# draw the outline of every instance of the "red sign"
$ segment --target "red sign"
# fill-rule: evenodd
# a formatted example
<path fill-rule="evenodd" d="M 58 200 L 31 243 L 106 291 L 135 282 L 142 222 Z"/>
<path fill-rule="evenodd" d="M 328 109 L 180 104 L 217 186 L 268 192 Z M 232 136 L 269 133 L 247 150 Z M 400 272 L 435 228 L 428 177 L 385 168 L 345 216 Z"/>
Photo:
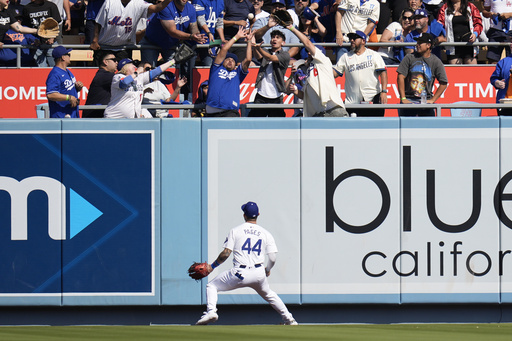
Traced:
<path fill-rule="evenodd" d="M 0 118 L 36 118 L 36 105 L 47 102 L 45 82 L 50 68 L 25 68 L 23 69 L 3 69 L 0 81 Z M 494 70 L 494 65 L 478 65 L 450 66 L 446 65 L 446 69 L 449 81 L 448 87 L 439 103 L 452 103 L 460 101 L 472 101 L 480 103 L 495 103 L 496 90 L 489 82 L 490 76 Z M 256 94 L 254 86 L 258 68 L 251 68 L 249 74 L 241 85 L 240 90 L 241 103 L 251 102 Z M 85 103 L 89 86 L 97 70 L 89 68 L 70 68 L 77 80 L 82 81 L 85 86 L 79 95 L 81 103 Z M 388 104 L 399 103 L 399 95 L 396 83 L 396 67 L 387 68 L 388 76 Z M 196 68 L 194 76 L 193 93 L 194 101 L 197 96 L 198 85 L 209 77 L 209 68 Z M 344 77 L 338 77 L 337 82 L 340 95 L 344 99 Z M 486 116 L 496 115 L 496 111 L 492 109 L 484 109 L 482 113 Z M 386 116 L 397 116 L 397 110 L 390 109 L 386 111 Z M 292 96 L 285 96 L 285 103 L 292 104 L 293 100 Z M 449 109 L 443 109 L 443 116 L 449 116 Z M 287 110 L 290 117 L 292 110 Z"/>

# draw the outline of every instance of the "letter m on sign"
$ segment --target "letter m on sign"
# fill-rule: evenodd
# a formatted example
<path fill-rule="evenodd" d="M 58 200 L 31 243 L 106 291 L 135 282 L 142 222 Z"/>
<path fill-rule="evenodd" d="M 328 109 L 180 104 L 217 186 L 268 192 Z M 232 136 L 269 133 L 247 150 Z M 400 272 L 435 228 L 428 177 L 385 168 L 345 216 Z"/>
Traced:
<path fill-rule="evenodd" d="M 10 195 L 11 201 L 11 240 L 28 240 L 28 225 L 27 221 L 28 211 L 27 203 L 29 194 L 33 191 L 39 190 L 45 192 L 48 198 L 48 233 L 50 237 L 55 240 L 62 240 L 66 238 L 66 187 L 59 181 L 49 177 L 39 176 L 28 177 L 20 181 L 10 177 L 0 176 L 0 191 L 5 191 Z"/>

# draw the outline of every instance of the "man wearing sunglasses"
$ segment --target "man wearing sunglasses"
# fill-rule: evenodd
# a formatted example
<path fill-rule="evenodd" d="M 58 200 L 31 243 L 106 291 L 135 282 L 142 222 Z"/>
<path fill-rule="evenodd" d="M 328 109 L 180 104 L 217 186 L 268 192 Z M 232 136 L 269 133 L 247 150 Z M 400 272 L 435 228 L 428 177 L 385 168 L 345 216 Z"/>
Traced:
<path fill-rule="evenodd" d="M 104 55 L 101 61 L 101 64 L 89 87 L 89 91 L 85 105 L 106 105 L 109 103 L 111 95 L 111 88 L 112 80 L 117 69 L 118 62 L 114 54 L 110 53 Z M 98 110 L 88 109 L 90 110 L 83 110 L 82 118 L 104 118 L 104 109 Z"/>

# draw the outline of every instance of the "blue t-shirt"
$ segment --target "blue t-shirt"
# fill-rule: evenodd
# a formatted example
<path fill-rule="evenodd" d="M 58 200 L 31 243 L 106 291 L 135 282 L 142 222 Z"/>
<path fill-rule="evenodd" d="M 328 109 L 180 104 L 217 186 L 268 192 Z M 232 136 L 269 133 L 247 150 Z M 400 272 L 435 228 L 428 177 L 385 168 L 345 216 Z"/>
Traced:
<path fill-rule="evenodd" d="M 95 20 L 97 15 L 103 4 L 105 0 L 89 0 L 87 4 L 86 11 L 86 20 Z"/>
<path fill-rule="evenodd" d="M 224 12 L 225 10 L 224 19 L 226 20 L 233 21 L 246 20 L 248 24 L 247 18 L 249 13 L 255 14 L 255 10 L 253 4 L 248 0 L 243 0 L 239 1 L 235 0 L 224 0 Z M 238 26 L 234 25 L 235 26 L 224 26 L 224 34 L 226 39 L 230 39 L 236 35 L 238 31 Z"/>
<path fill-rule="evenodd" d="M 73 96 L 78 98 L 78 94 L 75 86 L 76 80 L 74 75 L 68 70 L 64 70 L 56 66 L 55 65 L 50 72 L 46 81 L 46 94 L 57 93 Z M 73 118 L 79 118 L 79 111 L 78 106 L 73 108 L 69 101 L 49 101 L 50 117 L 53 118 L 64 118 L 68 114 Z"/>
<path fill-rule="evenodd" d="M 234 71 L 229 71 L 221 64 L 214 64 L 210 67 L 209 84 L 209 88 L 207 96 L 206 104 L 212 107 L 227 110 L 238 110 L 240 101 L 240 85 L 249 72 L 244 72 L 241 63 Z"/>
<path fill-rule="evenodd" d="M 196 22 L 196 11 L 193 5 L 187 2 L 184 7 L 183 11 L 179 11 L 176 6 L 173 0 L 168 6 L 158 13 L 150 20 L 146 30 L 145 38 L 154 44 L 159 46 L 164 49 L 168 49 L 178 45 L 179 39 L 171 37 L 165 30 L 161 23 L 161 20 L 170 20 L 174 21 L 177 29 L 183 32 L 189 32 L 189 28 L 190 24 Z"/>
<path fill-rule="evenodd" d="M 427 33 L 431 34 L 434 38 L 434 39 L 440 36 L 445 36 L 446 38 L 446 32 L 444 26 L 437 21 L 438 20 L 433 20 L 429 26 L 427 32 Z M 416 30 L 413 30 L 405 37 L 404 42 L 412 42 L 416 44 L 415 38 L 419 37 L 422 34 Z M 437 56 L 440 57 L 441 46 L 436 46 L 438 47 L 433 48 L 432 52 Z M 414 46 L 408 46 L 405 48 L 410 49 L 414 49 Z"/>
<path fill-rule="evenodd" d="M 205 16 L 205 20 L 210 32 L 216 36 L 216 30 L 215 30 L 217 19 L 224 16 L 223 12 L 224 10 L 224 0 L 193 0 L 193 4 L 196 10 L 196 17 L 203 15 Z M 200 27 L 201 33 L 206 33 L 201 29 Z"/>

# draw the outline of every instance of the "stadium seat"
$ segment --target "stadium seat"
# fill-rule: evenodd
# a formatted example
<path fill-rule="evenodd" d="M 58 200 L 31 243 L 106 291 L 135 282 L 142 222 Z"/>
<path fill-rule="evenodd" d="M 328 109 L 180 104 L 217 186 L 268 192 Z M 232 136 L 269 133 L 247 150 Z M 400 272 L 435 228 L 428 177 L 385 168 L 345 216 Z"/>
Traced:
<path fill-rule="evenodd" d="M 453 117 L 480 117 L 482 109 L 480 108 L 454 108 L 450 109 L 452 118 Z M 479 103 L 468 101 L 459 101 L 452 104 L 473 104 L 478 105 Z"/>

